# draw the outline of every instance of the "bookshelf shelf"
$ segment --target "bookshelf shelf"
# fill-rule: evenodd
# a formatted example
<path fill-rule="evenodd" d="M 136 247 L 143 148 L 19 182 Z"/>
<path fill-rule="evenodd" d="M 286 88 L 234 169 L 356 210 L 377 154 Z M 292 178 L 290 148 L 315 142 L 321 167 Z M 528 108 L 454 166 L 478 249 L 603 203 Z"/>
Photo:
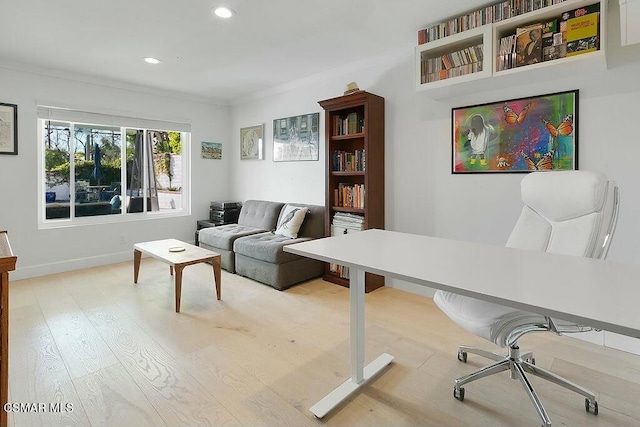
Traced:
<path fill-rule="evenodd" d="M 572 77 L 576 83 L 592 80 L 594 75 L 605 72 L 607 68 L 606 53 L 606 44 L 607 0 L 566 0 L 559 3 L 497 22 L 488 24 L 417 46 L 415 50 L 415 74 L 416 90 L 421 91 L 431 98 L 436 99 L 459 96 L 469 92 L 490 91 L 503 88 L 542 82 L 564 77 Z M 560 17 L 563 12 L 600 3 L 599 34 L 599 50 L 574 56 L 498 71 L 498 60 L 501 38 L 514 33 L 517 28 L 531 24 Z M 430 58 L 453 52 L 474 44 L 482 44 L 484 57 L 482 71 L 426 83 L 422 83 L 422 62 L 425 57 Z"/>
<path fill-rule="evenodd" d="M 337 135 L 331 136 L 332 141 L 333 140 L 345 140 L 352 139 L 363 138 L 365 137 L 365 133 L 354 133 L 356 134 Z"/>
<path fill-rule="evenodd" d="M 365 91 L 359 91 L 354 93 L 318 102 L 325 111 L 326 162 L 325 235 L 331 236 L 333 217 L 337 212 L 357 219 L 364 229 L 375 228 L 384 229 L 384 98 Z M 345 287 L 349 287 L 349 279 L 341 276 L 340 271 L 333 271 L 330 265 L 326 263 L 324 279 Z M 384 285 L 384 277 L 367 273 L 365 277 L 365 291 L 369 292 Z M 352 197 L 354 201 L 364 202 L 362 207 L 339 206 L 345 199 L 349 205 Z M 354 130 L 347 125 L 350 119 L 357 132 L 341 134 L 345 129 Z M 343 192 L 345 188 L 353 188 L 353 193 Z M 353 227 L 347 231 L 345 227 L 344 232 L 354 232 Z M 338 156 L 348 154 L 350 159 Z M 361 169 L 365 165 L 364 170 L 348 170 Z"/>
<path fill-rule="evenodd" d="M 493 55 L 484 48 L 488 45 L 492 44 L 486 42 L 491 39 L 491 28 L 488 24 L 480 27 L 459 33 L 421 45 L 417 46 L 415 58 L 416 90 L 421 91 L 430 90 L 435 88 L 444 87 L 465 82 L 475 82 L 478 80 L 487 78 L 491 76 L 492 62 Z M 481 70 L 457 76 L 429 82 L 423 82 L 422 76 L 424 75 L 425 62 L 430 59 L 436 59 L 445 55 L 478 45 L 483 46 L 483 57 L 481 63 Z"/>
<path fill-rule="evenodd" d="M 336 176 L 363 176 L 365 175 L 365 171 L 330 171 L 330 174 Z"/>
<path fill-rule="evenodd" d="M 365 210 L 360 208 L 343 207 L 339 206 L 332 206 L 331 209 L 334 212 L 345 212 L 350 213 L 365 214 Z"/>

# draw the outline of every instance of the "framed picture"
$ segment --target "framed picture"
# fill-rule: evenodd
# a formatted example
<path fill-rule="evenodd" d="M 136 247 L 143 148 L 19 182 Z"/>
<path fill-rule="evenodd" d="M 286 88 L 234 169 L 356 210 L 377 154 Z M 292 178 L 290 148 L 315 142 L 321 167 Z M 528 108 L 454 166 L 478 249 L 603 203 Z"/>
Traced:
<path fill-rule="evenodd" d="M 203 141 L 201 144 L 201 157 L 204 159 L 222 159 L 222 143 L 208 142 Z"/>
<path fill-rule="evenodd" d="M 452 173 L 523 173 L 540 170 L 578 170 L 578 90 L 570 91 L 457 108 L 452 108 Z"/>
<path fill-rule="evenodd" d="M 240 156 L 241 160 L 264 160 L 263 144 L 264 126 L 262 125 L 253 126 L 240 129 Z"/>
<path fill-rule="evenodd" d="M 273 139 L 274 143 L 273 152 L 273 160 L 277 162 L 284 161 L 317 161 L 319 158 L 319 113 L 309 114 L 273 120 Z"/>
<path fill-rule="evenodd" d="M 14 104 L 0 103 L 0 154 L 18 155 L 18 151 L 17 142 L 18 144 L 17 131 L 17 105 Z"/>

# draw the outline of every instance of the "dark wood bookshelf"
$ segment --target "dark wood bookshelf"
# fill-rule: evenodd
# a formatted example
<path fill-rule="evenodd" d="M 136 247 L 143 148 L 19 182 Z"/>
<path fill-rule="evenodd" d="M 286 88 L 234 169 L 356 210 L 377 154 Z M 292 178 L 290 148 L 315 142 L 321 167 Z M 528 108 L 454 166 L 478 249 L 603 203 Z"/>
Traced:
<path fill-rule="evenodd" d="M 344 212 L 364 216 L 364 229 L 376 228 L 381 230 L 385 228 L 384 207 L 384 135 L 385 131 L 384 98 L 365 91 L 358 92 L 318 102 L 325 112 L 326 166 L 325 235 L 330 237 L 333 215 L 337 212 Z M 364 185 L 364 208 L 340 206 L 336 206 L 334 198 L 335 191 L 341 183 L 349 185 Z M 342 151 L 353 153 L 357 150 L 365 152 L 365 171 L 334 171 L 333 158 L 334 151 Z M 338 134 L 336 123 L 354 113 L 358 115 L 358 133 Z M 365 279 L 365 291 L 369 292 L 384 285 L 384 277 L 367 273 Z M 349 288 L 349 279 L 343 278 L 330 270 L 330 265 L 326 264 L 323 279 Z"/>

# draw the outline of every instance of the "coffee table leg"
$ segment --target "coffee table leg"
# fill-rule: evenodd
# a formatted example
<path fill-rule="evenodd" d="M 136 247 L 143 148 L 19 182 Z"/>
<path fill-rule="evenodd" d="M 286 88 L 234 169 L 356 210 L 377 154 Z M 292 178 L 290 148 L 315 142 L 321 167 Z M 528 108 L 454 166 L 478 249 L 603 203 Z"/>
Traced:
<path fill-rule="evenodd" d="M 180 312 L 181 291 L 182 279 L 182 273 L 184 266 L 180 266 L 176 265 L 175 270 L 175 298 L 176 310 L 175 308 L 176 314 Z"/>
<path fill-rule="evenodd" d="M 138 251 L 140 250 L 134 249 L 134 283 L 137 283 L 138 279 L 139 272 L 142 252 Z"/>
<path fill-rule="evenodd" d="M 216 288 L 217 299 L 220 300 L 221 298 L 221 257 L 217 257 L 213 258 L 212 263 L 214 275 L 215 284 Z"/>

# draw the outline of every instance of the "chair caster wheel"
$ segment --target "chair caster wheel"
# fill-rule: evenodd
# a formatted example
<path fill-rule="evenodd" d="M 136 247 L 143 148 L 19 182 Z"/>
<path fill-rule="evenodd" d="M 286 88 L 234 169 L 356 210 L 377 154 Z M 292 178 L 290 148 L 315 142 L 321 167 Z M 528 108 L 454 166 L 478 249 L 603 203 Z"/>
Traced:
<path fill-rule="evenodd" d="M 591 404 L 590 400 L 587 398 L 585 398 L 585 408 L 586 412 L 591 412 L 593 409 L 593 414 L 596 415 L 598 415 L 598 405 L 597 401 L 594 400 L 593 404 Z"/>
<path fill-rule="evenodd" d="M 464 401 L 465 394 L 465 390 L 462 386 L 460 389 L 456 389 L 456 387 L 454 387 L 453 394 L 454 398 L 455 398 L 460 401 Z"/>
<path fill-rule="evenodd" d="M 458 360 L 463 362 L 464 363 L 468 362 L 467 361 L 467 352 L 459 350 L 457 354 L 457 356 Z"/>

